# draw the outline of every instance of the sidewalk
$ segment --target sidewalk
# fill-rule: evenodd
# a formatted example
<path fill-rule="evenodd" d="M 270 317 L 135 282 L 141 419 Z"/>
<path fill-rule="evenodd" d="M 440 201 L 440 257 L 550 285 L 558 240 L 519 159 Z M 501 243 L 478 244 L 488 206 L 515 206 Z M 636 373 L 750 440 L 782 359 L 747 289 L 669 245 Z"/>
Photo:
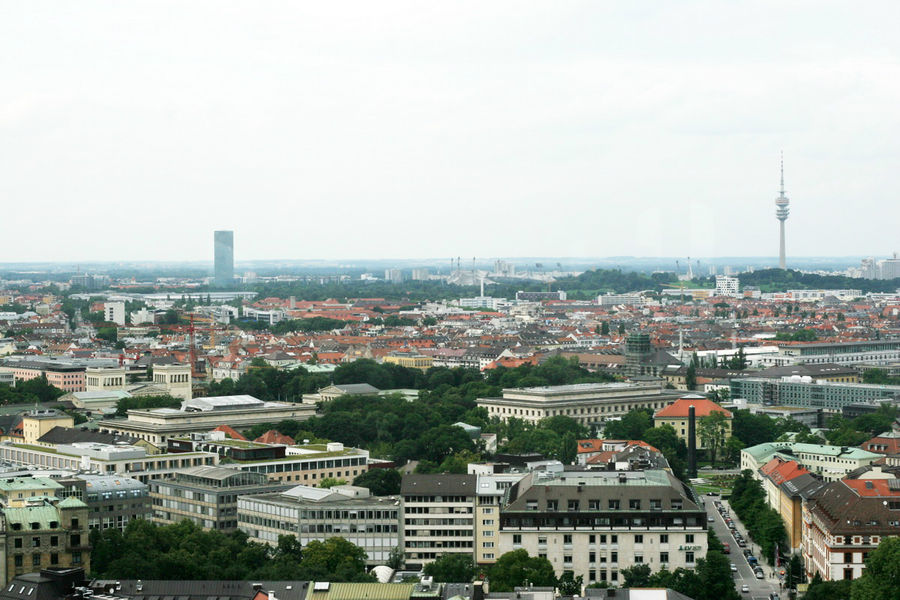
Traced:
<path fill-rule="evenodd" d="M 777 573 L 775 568 L 767 564 L 763 558 L 760 546 L 752 540 L 742 521 L 738 518 L 727 500 L 723 499 L 720 501 L 728 510 L 737 529 L 747 542 L 747 548 L 751 550 L 753 556 L 757 557 L 759 566 L 762 568 L 765 575 L 765 579 L 777 581 Z M 730 543 L 734 541 L 732 537 L 732 539 Z M 739 550 L 744 550 L 738 547 Z"/>

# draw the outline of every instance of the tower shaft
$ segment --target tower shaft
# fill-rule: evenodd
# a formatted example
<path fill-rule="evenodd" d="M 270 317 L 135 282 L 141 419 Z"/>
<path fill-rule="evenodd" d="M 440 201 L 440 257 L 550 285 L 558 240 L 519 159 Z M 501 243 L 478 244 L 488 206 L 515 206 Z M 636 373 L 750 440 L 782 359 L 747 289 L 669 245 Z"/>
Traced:
<path fill-rule="evenodd" d="M 785 239 L 785 220 L 780 220 L 780 242 L 779 265 L 779 269 L 786 269 L 786 262 Z"/>

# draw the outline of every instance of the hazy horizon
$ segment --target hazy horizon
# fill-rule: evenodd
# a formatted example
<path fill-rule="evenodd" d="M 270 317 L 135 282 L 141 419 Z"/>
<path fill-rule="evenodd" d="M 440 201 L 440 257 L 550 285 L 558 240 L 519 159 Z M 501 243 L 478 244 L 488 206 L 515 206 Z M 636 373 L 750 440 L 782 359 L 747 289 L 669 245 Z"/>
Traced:
<path fill-rule="evenodd" d="M 883 0 L 865 4 L 760 2 L 737 4 L 714 1 L 623 3 L 421 2 L 247 3 L 229 1 L 57 2 L 5 3 L 0 9 L 0 68 L 5 86 L 0 102 L 0 198 L 4 199 L 3 262 L 211 260 L 214 229 L 235 230 L 235 260 L 284 260 L 272 256 L 349 261 L 361 256 L 773 256 L 779 248 L 775 207 L 782 150 L 791 215 L 787 222 L 787 261 L 817 255 L 886 256 L 898 249 L 900 104 L 900 4 Z"/>

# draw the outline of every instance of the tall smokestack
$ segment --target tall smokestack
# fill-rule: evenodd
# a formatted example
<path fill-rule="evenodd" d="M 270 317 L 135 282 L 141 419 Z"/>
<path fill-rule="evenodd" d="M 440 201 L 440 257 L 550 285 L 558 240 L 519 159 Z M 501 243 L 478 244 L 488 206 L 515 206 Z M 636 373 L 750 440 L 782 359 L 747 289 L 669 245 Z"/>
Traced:
<path fill-rule="evenodd" d="M 689 478 L 697 478 L 696 453 L 696 440 L 695 417 L 695 408 L 692 404 L 689 408 L 688 423 L 688 465 L 687 474 Z"/>

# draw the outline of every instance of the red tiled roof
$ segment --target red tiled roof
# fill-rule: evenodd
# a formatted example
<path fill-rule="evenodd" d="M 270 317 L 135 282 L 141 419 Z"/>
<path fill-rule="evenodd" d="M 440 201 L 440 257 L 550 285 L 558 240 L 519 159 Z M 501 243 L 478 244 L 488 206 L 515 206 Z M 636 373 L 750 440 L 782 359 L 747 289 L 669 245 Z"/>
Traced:
<path fill-rule="evenodd" d="M 254 440 L 256 442 L 270 444 L 277 444 L 294 445 L 295 441 L 290 436 L 284 435 L 275 430 L 270 430 Z"/>
<path fill-rule="evenodd" d="M 221 431 L 225 433 L 226 437 L 237 440 L 245 441 L 248 439 L 242 435 L 235 430 L 231 427 L 227 425 L 221 425 L 217 427 L 212 431 Z"/>
<path fill-rule="evenodd" d="M 890 490 L 887 479 L 861 479 L 855 480 L 843 479 L 842 482 L 860 496 L 900 496 L 900 490 Z"/>
<path fill-rule="evenodd" d="M 732 413 L 714 402 L 708 399 L 698 396 L 694 397 L 692 396 L 678 399 L 672 404 L 661 409 L 654 414 L 654 418 L 688 418 L 689 406 L 694 406 L 696 418 L 708 416 L 713 412 L 723 412 L 727 418 L 732 418 Z"/>

